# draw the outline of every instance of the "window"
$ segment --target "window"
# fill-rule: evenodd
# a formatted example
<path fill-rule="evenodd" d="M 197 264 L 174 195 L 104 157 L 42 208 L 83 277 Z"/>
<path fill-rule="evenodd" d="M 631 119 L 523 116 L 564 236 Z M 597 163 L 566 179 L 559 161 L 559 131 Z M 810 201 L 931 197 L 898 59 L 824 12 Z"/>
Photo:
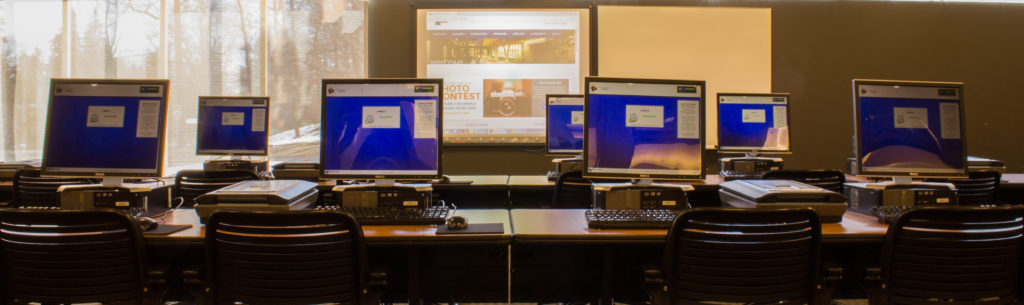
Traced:
<path fill-rule="evenodd" d="M 195 156 L 197 97 L 203 95 L 267 95 L 273 100 L 270 115 L 271 155 L 274 160 L 316 160 L 319 149 L 320 78 L 350 78 L 366 76 L 366 0 L 0 0 L 0 161 L 40 159 L 50 78 L 165 78 L 171 80 L 166 149 L 168 173 L 197 165 L 207 157 Z"/>

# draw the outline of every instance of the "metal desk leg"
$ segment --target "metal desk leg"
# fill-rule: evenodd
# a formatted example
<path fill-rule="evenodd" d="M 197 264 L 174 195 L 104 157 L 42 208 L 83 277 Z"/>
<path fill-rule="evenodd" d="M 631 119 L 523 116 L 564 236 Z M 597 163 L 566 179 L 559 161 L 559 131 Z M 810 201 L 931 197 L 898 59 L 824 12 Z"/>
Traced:
<path fill-rule="evenodd" d="M 420 294 L 420 284 L 421 280 L 420 275 L 420 250 L 418 247 L 410 246 L 407 249 L 408 257 L 407 255 L 409 270 L 409 305 L 423 305 L 423 300 Z"/>

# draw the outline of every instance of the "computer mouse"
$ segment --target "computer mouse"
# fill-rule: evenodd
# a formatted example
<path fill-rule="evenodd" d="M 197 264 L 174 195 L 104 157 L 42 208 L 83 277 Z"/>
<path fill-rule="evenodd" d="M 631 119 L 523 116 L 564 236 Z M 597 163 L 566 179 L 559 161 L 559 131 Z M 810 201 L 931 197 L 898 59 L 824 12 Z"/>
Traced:
<path fill-rule="evenodd" d="M 452 216 L 446 219 L 446 223 L 447 229 L 452 230 L 462 230 L 468 228 L 468 221 L 466 217 L 460 216 Z"/>
<path fill-rule="evenodd" d="M 148 217 L 140 217 L 136 218 L 136 220 L 139 225 L 140 229 L 143 231 L 147 231 L 156 229 L 158 226 L 158 221 L 152 218 Z"/>

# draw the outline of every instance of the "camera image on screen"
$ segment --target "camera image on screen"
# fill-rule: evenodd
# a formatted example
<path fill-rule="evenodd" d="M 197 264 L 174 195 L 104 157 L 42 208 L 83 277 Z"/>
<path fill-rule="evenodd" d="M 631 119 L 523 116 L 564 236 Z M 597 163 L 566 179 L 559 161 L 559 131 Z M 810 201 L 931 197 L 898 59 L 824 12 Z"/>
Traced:
<path fill-rule="evenodd" d="M 531 116 L 531 88 L 529 80 L 513 79 L 484 79 L 484 90 L 487 94 L 484 99 L 483 117 L 527 117 Z"/>

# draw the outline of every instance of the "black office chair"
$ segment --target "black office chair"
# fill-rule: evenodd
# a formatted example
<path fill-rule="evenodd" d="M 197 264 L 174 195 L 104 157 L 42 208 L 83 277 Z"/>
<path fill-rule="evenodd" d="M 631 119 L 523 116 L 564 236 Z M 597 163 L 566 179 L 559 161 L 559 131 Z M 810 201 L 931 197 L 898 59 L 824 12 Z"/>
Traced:
<path fill-rule="evenodd" d="M 553 208 L 568 209 L 581 209 L 579 208 L 590 209 L 593 205 L 593 199 L 592 182 L 582 177 L 582 171 L 571 171 L 560 174 L 557 179 L 551 204 Z"/>
<path fill-rule="evenodd" d="M 819 277 L 821 229 L 817 214 L 812 209 L 746 209 L 698 208 L 685 211 L 676 217 L 669 230 L 661 269 L 649 269 L 645 271 L 645 285 L 655 304 L 699 304 L 714 303 L 829 304 L 834 280 L 841 278 L 841 268 L 830 268 L 828 277 Z"/>
<path fill-rule="evenodd" d="M 192 207 L 195 203 L 195 198 L 207 193 L 242 181 L 258 179 L 257 175 L 248 171 L 215 171 L 193 170 L 181 170 L 176 176 L 174 189 L 176 197 L 181 197 L 183 201 L 182 207 Z"/>
<path fill-rule="evenodd" d="M 1021 303 L 1021 278 L 1022 246 L 1024 230 L 1024 207 L 1014 206 L 989 208 L 971 207 L 931 207 L 914 209 L 903 213 L 890 225 L 884 242 L 880 268 L 869 268 L 865 285 L 871 304 L 1017 304 Z"/>
<path fill-rule="evenodd" d="M 13 184 L 13 188 L 12 207 L 37 206 L 49 206 L 60 207 L 60 202 L 59 193 L 57 193 L 58 188 L 64 185 L 89 184 L 94 182 L 84 178 L 40 177 L 40 169 L 22 169 L 15 172 Z"/>
<path fill-rule="evenodd" d="M 2 266 L 0 292 L 1 304 L 27 304 L 31 302 L 47 304 L 96 303 L 113 304 L 159 304 L 159 297 L 164 292 L 163 269 L 150 268 L 139 225 L 124 212 L 111 210 L 29 210 L 11 209 L 0 211 L 0 266 Z"/>
<path fill-rule="evenodd" d="M 983 171 L 981 172 L 970 172 L 968 178 L 952 179 L 929 179 L 926 181 L 935 182 L 948 182 L 954 184 L 957 189 L 958 205 L 963 206 L 971 206 L 992 205 L 997 204 L 997 194 L 1001 178 L 1001 173 L 993 171 Z"/>
<path fill-rule="evenodd" d="M 338 212 L 305 210 L 273 213 L 263 212 L 223 211 L 212 214 L 206 226 L 208 284 L 214 304 L 311 304 L 326 303 L 349 304 L 377 304 L 386 284 L 384 273 L 369 273 L 366 247 L 361 228 L 352 216 Z"/>
<path fill-rule="evenodd" d="M 846 180 L 843 172 L 835 170 L 778 170 L 764 173 L 761 178 L 766 180 L 770 179 L 779 180 L 791 180 L 804 183 L 839 193 L 843 193 L 843 188 Z"/>

